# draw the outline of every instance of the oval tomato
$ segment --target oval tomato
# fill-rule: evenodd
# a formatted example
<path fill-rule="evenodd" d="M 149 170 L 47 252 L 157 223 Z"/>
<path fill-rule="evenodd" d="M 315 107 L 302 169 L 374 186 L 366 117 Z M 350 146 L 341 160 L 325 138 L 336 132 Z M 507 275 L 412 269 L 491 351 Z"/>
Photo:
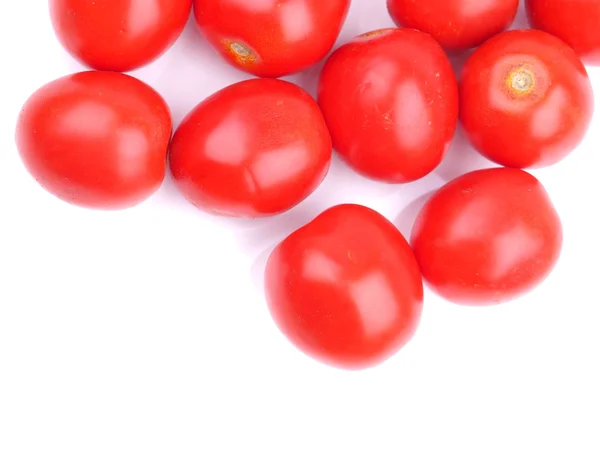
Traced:
<path fill-rule="evenodd" d="M 366 207 L 357 205 L 338 205 L 323 212 L 312 221 L 290 235 L 274 249 L 267 262 L 265 280 L 268 305 L 277 325 L 293 344 L 310 356 L 328 364 L 349 369 L 360 369 L 379 364 L 399 350 L 412 336 L 418 325 L 423 303 L 423 285 L 417 262 L 407 242 L 395 226 L 378 213 Z"/>
<path fill-rule="evenodd" d="M 518 9 L 519 0 L 387 0 L 388 10 L 395 23 L 399 26 L 418 29 L 431 35 L 447 50 L 465 50 L 477 46 L 494 35 L 503 31 L 509 27 L 514 20 Z"/>
<path fill-rule="evenodd" d="M 427 34 L 411 29 L 386 29 L 365 34 L 337 49 L 326 62 L 319 81 L 318 100 L 331 133 L 334 147 L 346 162 L 361 174 L 382 181 L 400 183 L 413 181 L 426 175 L 440 164 L 452 140 L 458 116 L 458 93 L 456 80 L 450 62 L 437 42 Z"/>
<path fill-rule="evenodd" d="M 507 301 L 525 293 L 543 281 L 551 271 L 559 257 L 562 245 L 562 226 L 558 215 L 543 186 L 535 177 L 519 169 L 505 168 L 477 170 L 462 176 L 442 187 L 426 204 L 420 213 L 413 228 L 411 243 L 425 279 L 438 294 L 455 303 L 474 305 L 487 305 Z"/>
<path fill-rule="evenodd" d="M 257 217 L 273 215 L 289 209 L 304 199 L 321 183 L 329 168 L 332 150 L 330 137 L 320 110 L 310 95 L 297 86 L 281 80 L 265 79 L 252 79 L 226 87 L 199 104 L 183 121 L 174 135 L 170 153 L 170 167 L 177 186 L 186 198 L 198 207 L 211 213 L 239 217 Z"/>
<path fill-rule="evenodd" d="M 67 51 L 74 57 L 84 64 L 97 70 L 122 71 L 129 71 L 147 64 L 156 59 L 174 43 L 183 30 L 191 11 L 192 0 L 97 0 L 93 1 L 71 0 L 49 0 L 52 23 L 58 38 Z"/>
<path fill-rule="evenodd" d="M 255 75 L 265 77 L 278 77 L 301 71 L 317 63 L 331 50 L 340 32 L 349 8 L 350 0 L 198 0 L 194 0 L 194 12 L 197 24 L 206 38 L 219 53 L 233 66 Z"/>
<path fill-rule="evenodd" d="M 460 82 L 460 118 L 468 138 L 477 150 L 485 156 L 498 164 L 519 168 L 542 167 L 556 163 L 568 155 L 582 140 L 589 126 L 593 111 L 593 92 L 586 70 L 574 51 L 564 43 L 550 34 L 534 30 L 506 31 L 494 37 L 475 50 L 465 64 Z"/>
<path fill-rule="evenodd" d="M 530 24 L 535 28 L 552 34 L 561 39 L 572 47 L 586 63 L 600 65 L 600 1 L 594 0 L 526 0 L 525 4 Z"/>
<path fill-rule="evenodd" d="M 69 75 L 49 83 L 37 90 L 26 102 L 19 117 L 16 132 L 17 147 L 28 170 L 45 189 L 67 202 L 81 206 L 105 209 L 118 209 L 132 206 L 144 200 L 160 187 L 166 173 L 166 158 L 172 127 L 169 108 L 159 94 L 149 86 L 134 78 L 120 73 L 91 71 Z"/>

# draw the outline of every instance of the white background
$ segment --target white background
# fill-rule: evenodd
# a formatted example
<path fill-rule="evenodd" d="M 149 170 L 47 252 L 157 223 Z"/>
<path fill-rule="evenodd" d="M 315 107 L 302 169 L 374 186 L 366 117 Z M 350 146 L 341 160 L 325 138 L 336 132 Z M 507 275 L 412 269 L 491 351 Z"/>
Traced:
<path fill-rule="evenodd" d="M 262 295 L 262 271 L 269 250 L 282 238 L 329 206 L 342 202 L 359 202 L 380 211 L 407 233 L 422 201 L 420 197 L 465 171 L 488 165 L 459 138 L 442 166 L 427 178 L 405 186 L 390 186 L 361 179 L 336 160 L 326 181 L 305 203 L 278 218 L 251 222 L 213 218 L 185 203 L 168 179 L 156 195 L 136 209 L 112 213 L 83 210 L 61 202 L 39 188 L 20 164 L 13 138 L 16 116 L 25 99 L 42 84 L 81 68 L 66 55 L 53 36 L 44 0 L 2 2 L 0 8 L 2 55 L 0 117 L 0 450 L 267 449 L 375 449 L 443 450 L 600 449 L 600 306 L 599 273 L 600 114 L 596 116 L 587 139 L 565 162 L 535 173 L 547 187 L 563 219 L 565 234 L 563 257 L 552 276 L 536 292 L 506 305 L 481 309 L 455 306 L 428 293 L 418 335 L 398 354 L 380 367 L 362 372 L 345 372 L 316 363 L 291 346 L 272 323 Z M 225 85 L 247 78 L 215 56 L 190 23 L 178 43 L 157 62 L 133 74 L 162 92 L 171 106 L 176 122 L 199 101 Z M 338 45 L 354 35 L 392 24 L 382 0 L 355 0 Z M 319 67 L 292 78 L 313 93 Z M 589 69 L 595 89 L 600 93 L 600 69 Z M 515 25 L 524 25 L 522 10 Z"/>

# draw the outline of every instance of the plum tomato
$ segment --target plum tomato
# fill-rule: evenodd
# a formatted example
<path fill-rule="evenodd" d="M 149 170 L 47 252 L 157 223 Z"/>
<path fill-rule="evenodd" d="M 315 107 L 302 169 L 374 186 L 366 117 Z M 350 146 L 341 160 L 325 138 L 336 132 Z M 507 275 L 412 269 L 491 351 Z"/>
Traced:
<path fill-rule="evenodd" d="M 592 88 L 585 68 L 573 50 L 555 36 L 536 30 L 513 30 L 496 35 L 474 51 L 464 66 L 460 82 L 460 118 L 467 137 L 476 149 L 487 158 L 501 165 L 518 168 L 531 168 L 551 165 L 565 158 L 582 140 L 590 124 L 594 106 Z"/>
<path fill-rule="evenodd" d="M 349 9 L 350 0 L 194 0 L 194 13 L 197 25 L 208 41 L 226 61 L 237 68 L 257 76 L 275 78 L 301 71 L 317 63 L 331 50 L 340 32 Z"/>
<path fill-rule="evenodd" d="M 27 100 L 19 116 L 16 131 L 16 142 L 21 157 L 27 169 L 44 188 L 61 199 L 79 206 L 101 209 L 121 209 L 136 205 L 147 198 L 159 188 L 165 176 L 167 152 L 172 130 L 170 110 L 160 95 L 149 86 L 133 77 L 115 72 L 88 71 L 62 77 L 41 87 Z"/>
<path fill-rule="evenodd" d="M 268 259 L 265 274 L 265 288 L 268 306 L 276 324 L 287 338 L 304 353 L 324 363 L 346 369 L 363 369 L 379 364 L 394 354 L 410 340 L 418 326 L 423 305 L 423 284 L 418 265 L 407 241 L 391 222 L 373 210 L 360 205 L 344 204 L 330 208 L 290 235 L 275 248 Z"/>
<path fill-rule="evenodd" d="M 520 0 L 387 0 L 388 11 L 395 23 L 399 26 L 418 29 L 431 35 L 447 50 L 452 51 L 466 50 L 477 46 L 494 35 L 503 31 L 509 27 L 515 19 Z"/>
<path fill-rule="evenodd" d="M 509 301 L 536 287 L 549 275 L 560 255 L 562 244 L 562 227 L 560 219 L 545 189 L 535 177 L 519 169 L 509 168 L 492 168 L 468 173 L 452 181 L 443 187 L 430 198 L 417 217 L 412 233 L 411 242 L 425 280 L 441 296 L 455 303 L 470 305 L 488 305 Z"/>
<path fill-rule="evenodd" d="M 437 42 L 427 34 L 411 29 L 383 29 L 364 34 L 337 49 L 326 62 L 319 80 L 318 101 L 331 133 L 334 147 L 343 159 L 358 172 L 373 179 L 393 183 L 405 183 L 424 177 L 439 165 L 451 143 L 456 126 L 458 114 L 458 91 L 456 79 L 449 60 Z"/>
<path fill-rule="evenodd" d="M 596 0 L 526 0 L 525 4 L 529 21 L 532 27 L 549 33 L 561 39 L 572 47 L 587 64 L 600 65 L 600 1 Z"/>
<path fill-rule="evenodd" d="M 278 214 L 296 205 L 316 189 L 328 172 L 332 150 L 331 139 L 322 115 L 317 104 L 308 93 L 292 83 L 273 79 L 251 79 L 231 85 L 210 96 L 187 115 L 175 133 L 170 150 L 170 168 L 177 187 L 188 200 L 202 210 L 219 215 L 253 218 Z"/>
<path fill-rule="evenodd" d="M 112 71 L 129 71 L 145 65 L 156 59 L 174 43 L 183 30 L 191 12 L 192 0 L 61 0 L 49 0 L 49 4 L 52 23 L 58 39 L 68 52 L 82 63 L 94 69 Z"/>

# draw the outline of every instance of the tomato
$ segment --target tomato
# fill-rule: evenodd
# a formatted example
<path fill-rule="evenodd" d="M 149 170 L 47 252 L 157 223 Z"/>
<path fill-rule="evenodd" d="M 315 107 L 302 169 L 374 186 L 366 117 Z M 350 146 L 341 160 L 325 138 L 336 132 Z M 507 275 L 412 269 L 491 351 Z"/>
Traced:
<path fill-rule="evenodd" d="M 331 133 L 334 147 L 345 161 L 358 172 L 370 178 L 393 183 L 402 183 L 416 180 L 426 175 L 439 165 L 451 143 L 457 122 L 458 110 L 458 92 L 456 80 L 450 62 L 437 42 L 427 34 L 411 29 L 384 29 L 362 35 L 336 50 L 326 62 L 319 81 L 318 100 Z"/>
<path fill-rule="evenodd" d="M 455 303 L 471 305 L 490 305 L 511 300 L 534 288 L 549 275 L 560 255 L 562 244 L 562 228 L 560 219 L 545 189 L 535 177 L 519 169 L 507 168 L 493 168 L 468 173 L 448 183 L 431 197 L 420 213 L 413 228 L 411 243 L 425 279 L 438 294 Z"/>
<path fill-rule="evenodd" d="M 166 174 L 166 158 L 172 127 L 169 108 L 159 94 L 149 86 L 134 78 L 120 73 L 89 71 L 62 77 L 43 86 L 27 100 L 19 116 L 16 132 L 17 146 L 25 166 L 42 187 L 63 200 L 79 206 L 103 209 L 120 209 L 138 204 L 158 189 Z"/>
<path fill-rule="evenodd" d="M 193 0 L 49 0 L 52 23 L 58 38 L 67 51 L 80 62 L 95 69 L 113 71 L 129 71 L 145 65 L 156 59 L 174 43 L 183 30 L 191 11 Z"/>
<path fill-rule="evenodd" d="M 460 117 L 467 137 L 478 151 L 496 163 L 506 166 L 518 168 L 541 167 L 551 165 L 563 159 L 581 142 L 590 124 L 594 106 L 592 89 L 586 70 L 574 51 L 560 40 L 546 33 L 533 30 L 518 30 L 499 34 L 474 51 L 465 64 L 460 83 Z"/>
<path fill-rule="evenodd" d="M 594 0 L 526 0 L 525 4 L 529 20 L 532 27 L 552 34 L 563 40 L 573 48 L 586 63 L 600 65 L 600 1 Z"/>
<path fill-rule="evenodd" d="M 285 81 L 270 79 L 252 79 L 226 87 L 199 104 L 183 121 L 174 135 L 170 155 L 170 167 L 177 186 L 186 198 L 199 208 L 215 214 L 251 218 L 274 215 L 290 209 L 316 189 L 328 172 L 332 150 L 330 137 L 317 103 L 301 88 Z"/>
<path fill-rule="evenodd" d="M 340 32 L 349 9 L 350 0 L 194 0 L 194 12 L 196 21 L 202 33 L 223 58 L 237 68 L 260 77 L 278 77 L 301 71 L 317 63 L 331 50 Z"/>
<path fill-rule="evenodd" d="M 514 20 L 518 9 L 519 0 L 387 0 L 388 11 L 395 23 L 399 26 L 418 29 L 431 35 L 447 50 L 465 50 L 477 46 L 494 35 L 503 31 L 509 27 Z"/>
<path fill-rule="evenodd" d="M 408 243 L 394 225 L 378 213 L 364 206 L 345 204 L 332 207 L 289 236 L 274 249 L 268 260 L 265 275 L 265 287 L 269 309 L 278 327 L 302 351 L 322 362 L 346 369 L 361 369 L 379 364 L 395 353 L 410 340 L 419 323 L 423 300 L 423 284 L 417 263 Z"/>

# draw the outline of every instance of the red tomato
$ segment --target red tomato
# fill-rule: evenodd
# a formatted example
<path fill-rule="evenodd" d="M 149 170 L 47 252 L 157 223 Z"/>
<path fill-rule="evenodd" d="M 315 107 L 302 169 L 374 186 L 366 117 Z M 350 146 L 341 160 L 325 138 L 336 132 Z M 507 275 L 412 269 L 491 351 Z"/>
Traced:
<path fill-rule="evenodd" d="M 525 0 L 526 7 L 530 24 L 535 28 L 552 34 L 563 40 L 573 48 L 586 63 L 600 65 L 600 1 L 596 0 Z"/>
<path fill-rule="evenodd" d="M 471 305 L 487 305 L 507 301 L 525 293 L 543 281 L 551 271 L 559 257 L 562 245 L 562 226 L 558 215 L 543 186 L 535 177 L 519 169 L 505 168 L 495 168 L 471 172 L 456 179 L 440 189 L 427 203 L 419 214 L 412 233 L 412 245 L 424 277 L 434 290 L 443 297 L 456 303 Z"/>
<path fill-rule="evenodd" d="M 47 84 L 34 93 L 26 102 L 19 117 L 16 132 L 17 147 L 28 170 L 45 189 L 67 202 L 86 207 L 105 209 L 119 209 L 132 206 L 144 200 L 159 188 L 165 176 L 167 151 L 172 129 L 170 111 L 161 96 L 149 86 L 134 78 L 120 73 L 91 71 L 66 76 Z"/>
<path fill-rule="evenodd" d="M 229 63 L 238 68 L 257 76 L 268 77 L 278 77 L 301 71 L 317 63 L 331 50 L 340 32 L 349 8 L 351 0 L 194 0 L 194 11 L 197 24 L 206 38 Z"/>
<path fill-rule="evenodd" d="M 330 137 L 320 110 L 310 95 L 297 86 L 281 80 L 265 79 L 252 79 L 232 85 L 216 93 L 197 106 L 184 120 L 174 135 L 170 155 L 170 167 L 176 184 L 185 197 L 199 208 L 215 214 L 252 218 L 277 214 L 293 207 L 315 190 L 324 178 L 329 168 L 332 150 Z"/>
<path fill-rule="evenodd" d="M 477 46 L 494 35 L 503 31 L 509 27 L 514 20 L 518 9 L 519 0 L 388 0 L 387 3 L 390 14 L 395 23 L 399 26 L 418 29 L 431 35 L 447 50 L 465 50 Z"/>
<path fill-rule="evenodd" d="M 593 92 L 586 70 L 573 50 L 557 38 L 543 32 L 532 30 L 507 31 L 494 37 L 475 50 L 464 66 L 460 86 L 460 117 L 468 138 L 477 150 L 497 164 L 519 168 L 542 167 L 556 163 L 568 155 L 582 140 L 589 126 L 593 111 Z"/>
<path fill-rule="evenodd" d="M 293 344 L 310 356 L 328 364 L 349 369 L 360 369 L 379 364 L 396 352 L 411 339 L 419 323 L 423 299 L 422 278 L 415 258 L 407 242 L 395 226 L 378 213 L 364 206 L 345 204 L 328 209 L 311 222 L 294 232 L 275 248 L 267 263 L 265 278 L 266 292 L 269 308 L 277 325 Z"/>
<path fill-rule="evenodd" d="M 439 165 L 451 143 L 458 116 L 458 93 L 456 80 L 450 62 L 437 42 L 427 34 L 411 29 L 389 29 L 376 31 L 360 36 L 336 50 L 326 62 L 319 81 L 318 100 L 331 133 L 335 150 L 359 173 L 377 180 L 398 183 L 414 181 L 426 175 Z"/>
<path fill-rule="evenodd" d="M 193 0 L 49 0 L 52 23 L 58 38 L 67 51 L 82 63 L 95 69 L 114 71 L 129 71 L 145 65 L 156 59 L 172 45 L 183 31 L 191 10 Z"/>

